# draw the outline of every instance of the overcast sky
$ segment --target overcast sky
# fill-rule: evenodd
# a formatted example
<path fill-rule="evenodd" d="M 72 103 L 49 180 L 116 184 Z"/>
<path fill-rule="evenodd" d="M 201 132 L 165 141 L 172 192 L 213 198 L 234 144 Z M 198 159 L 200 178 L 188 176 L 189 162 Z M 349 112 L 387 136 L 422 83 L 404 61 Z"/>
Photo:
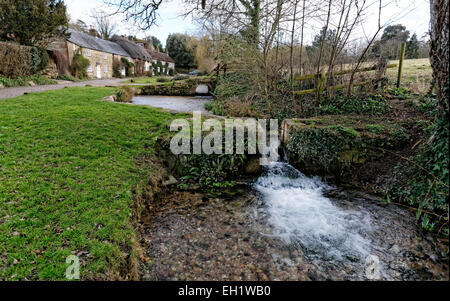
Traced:
<path fill-rule="evenodd" d="M 121 34 L 131 34 L 140 37 L 144 37 L 149 35 L 156 36 L 164 46 L 168 35 L 171 33 L 186 33 L 193 34 L 199 31 L 191 18 L 184 18 L 180 16 L 184 11 L 183 0 L 169 0 L 164 2 L 159 11 L 160 18 L 158 22 L 159 24 L 147 32 L 138 31 L 132 28 L 118 16 L 115 16 L 115 21 L 119 26 Z M 428 31 L 430 15 L 429 10 L 429 0 L 397 0 L 383 11 L 384 16 L 383 21 L 385 22 L 395 16 L 402 16 L 393 23 L 400 23 L 404 25 L 413 33 L 417 33 L 419 39 Z M 102 0 L 64 0 L 68 7 L 69 14 L 72 20 L 80 19 L 86 22 L 88 25 L 92 23 L 90 16 L 93 9 L 98 9 L 109 10 L 104 5 Z M 376 10 L 365 29 L 365 30 L 370 35 L 370 30 L 376 27 Z"/>

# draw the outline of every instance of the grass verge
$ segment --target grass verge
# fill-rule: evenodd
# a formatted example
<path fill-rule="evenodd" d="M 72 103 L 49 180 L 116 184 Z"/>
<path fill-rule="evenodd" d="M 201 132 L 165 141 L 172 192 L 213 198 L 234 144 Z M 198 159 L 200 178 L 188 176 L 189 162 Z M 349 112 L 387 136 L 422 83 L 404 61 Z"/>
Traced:
<path fill-rule="evenodd" d="M 179 117 L 156 109 L 98 101 L 103 97 L 113 94 L 114 88 L 83 88 L 79 87 L 22 96 L 0 102 L 0 280 L 65 280 L 66 256 L 74 254 L 81 258 L 81 279 L 111 280 L 133 278 L 133 272 L 129 269 L 136 257 L 136 231 L 133 225 L 133 219 L 136 197 L 141 195 L 153 173 L 151 162 L 155 140 L 166 128 L 168 119 Z"/>

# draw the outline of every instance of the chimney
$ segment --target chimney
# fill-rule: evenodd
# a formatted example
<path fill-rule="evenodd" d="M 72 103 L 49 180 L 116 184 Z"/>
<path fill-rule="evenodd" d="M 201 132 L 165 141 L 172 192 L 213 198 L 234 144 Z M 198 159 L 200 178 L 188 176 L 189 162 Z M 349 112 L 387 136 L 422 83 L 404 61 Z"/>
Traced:
<path fill-rule="evenodd" d="M 151 36 L 149 36 L 146 40 L 146 42 L 144 44 L 144 48 L 148 51 L 154 51 L 153 41 Z"/>
<path fill-rule="evenodd" d="M 153 45 L 153 40 L 151 36 L 150 35 L 147 39 L 145 44 L 144 45 L 145 49 L 149 51 L 154 51 L 155 49 Z"/>
<path fill-rule="evenodd" d="M 168 56 L 168 47 L 165 48 L 165 52 Z"/>
<path fill-rule="evenodd" d="M 128 39 L 128 38 L 127 34 L 124 34 L 124 37 L 127 41 Z"/>
<path fill-rule="evenodd" d="M 95 28 L 91 26 L 89 30 L 89 35 L 93 36 L 98 38 L 99 36 L 99 34 Z"/>

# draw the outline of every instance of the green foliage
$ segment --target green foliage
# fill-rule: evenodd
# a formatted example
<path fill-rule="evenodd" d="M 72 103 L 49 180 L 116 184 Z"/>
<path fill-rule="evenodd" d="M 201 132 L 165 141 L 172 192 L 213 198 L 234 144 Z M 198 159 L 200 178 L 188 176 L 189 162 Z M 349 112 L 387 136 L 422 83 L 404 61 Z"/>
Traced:
<path fill-rule="evenodd" d="M 32 56 L 33 68 L 32 66 L 33 73 L 36 73 L 45 69 L 47 66 L 50 60 L 49 56 L 45 48 L 37 47 L 33 46 L 32 49 Z"/>
<path fill-rule="evenodd" d="M 166 77 L 158 77 L 156 80 L 156 82 L 163 83 L 169 82 L 171 81 L 170 78 Z"/>
<path fill-rule="evenodd" d="M 181 181 L 195 185 L 197 184 L 203 187 L 216 187 L 216 188 L 228 186 L 232 180 L 239 176 L 245 165 L 245 155 L 207 155 L 204 154 L 200 155 L 185 155 L 181 157 L 182 174 Z"/>
<path fill-rule="evenodd" d="M 410 34 L 406 27 L 400 24 L 396 24 L 394 25 L 390 25 L 385 28 L 382 36 L 380 40 L 375 42 L 372 48 L 372 55 L 376 57 L 381 57 L 393 60 L 398 59 L 400 54 L 401 44 L 407 42 Z"/>
<path fill-rule="evenodd" d="M 20 43 L 21 45 L 45 47 L 51 38 L 64 33 L 64 29 L 68 24 L 68 17 L 66 13 L 66 7 L 63 1 L 59 0 L 0 0 L 0 22 L 1 26 L 0 35 L 0 40 L 8 40 Z"/>
<path fill-rule="evenodd" d="M 251 87 L 248 80 L 248 75 L 243 72 L 232 72 L 225 75 L 220 76 L 217 80 L 216 90 L 215 88 L 214 94 L 218 99 L 225 100 L 231 97 L 236 96 L 243 96 L 247 94 L 251 91 Z"/>
<path fill-rule="evenodd" d="M 419 50 L 420 46 L 419 42 L 417 38 L 417 34 L 415 32 L 413 35 L 406 44 L 406 49 L 405 54 L 407 59 L 415 59 L 419 58 Z"/>
<path fill-rule="evenodd" d="M 401 87 L 399 88 L 391 88 L 387 89 L 387 92 L 398 99 L 403 100 L 411 98 L 411 91 L 408 90 L 408 89 Z"/>
<path fill-rule="evenodd" d="M 22 76 L 27 76 L 33 74 L 33 63 L 32 56 L 33 52 L 31 47 L 24 46 L 14 43 L 0 42 L 0 75 L 6 77 L 10 78 L 14 78 Z"/>
<path fill-rule="evenodd" d="M 79 52 L 74 55 L 70 68 L 71 71 L 74 76 L 81 79 L 88 77 L 87 73 L 87 69 L 90 65 L 90 61 L 86 58 Z"/>
<path fill-rule="evenodd" d="M 342 126 L 343 125 L 332 125 L 334 126 L 330 126 L 327 128 L 335 130 L 346 135 L 343 136 L 346 136 L 355 138 L 359 138 L 362 136 L 357 131 L 351 128 Z"/>
<path fill-rule="evenodd" d="M 122 61 L 115 58 L 113 62 L 113 77 L 117 78 L 121 78 L 122 76 L 122 70 L 125 66 Z"/>
<path fill-rule="evenodd" d="M 121 59 L 121 63 L 122 63 L 124 67 L 125 65 L 126 72 L 126 76 L 128 77 L 133 75 L 132 73 L 132 69 L 134 66 L 134 64 L 127 59 L 123 57 Z"/>
<path fill-rule="evenodd" d="M 155 49 L 159 49 L 159 51 L 163 52 L 166 50 L 163 47 L 161 42 L 157 37 L 153 36 L 152 37 L 152 42 Z"/>
<path fill-rule="evenodd" d="M 167 39 L 166 43 L 166 47 L 168 50 L 169 56 L 174 59 L 177 68 L 189 69 L 196 68 L 194 51 L 189 47 L 189 42 L 191 38 L 185 34 L 170 34 Z"/>
<path fill-rule="evenodd" d="M 369 132 L 377 134 L 381 133 L 384 129 L 383 125 L 377 124 L 368 124 L 367 123 L 366 128 Z"/>
<path fill-rule="evenodd" d="M 27 86 L 31 85 L 28 83 L 32 82 L 37 85 L 42 85 L 57 84 L 57 82 L 48 78 L 48 77 L 40 75 L 32 75 L 30 76 L 22 76 L 14 78 L 10 78 L 2 77 L 0 75 L 0 83 L 1 83 L 6 87 L 12 87 Z"/>
<path fill-rule="evenodd" d="M 59 75 L 58 75 L 57 79 L 60 80 L 69 81 L 76 82 L 80 80 L 72 76 L 65 74 L 61 74 Z"/>
<path fill-rule="evenodd" d="M 157 76 L 163 75 L 167 75 L 169 70 L 168 65 L 168 63 L 163 63 L 160 61 L 156 62 L 158 63 L 152 63 L 153 74 Z"/>
<path fill-rule="evenodd" d="M 441 109 L 440 104 L 444 103 L 448 109 L 448 101 L 449 85 L 445 86 L 446 99 L 441 100 L 435 99 L 434 104 L 434 123 L 425 130 L 426 140 L 418 155 L 411 161 L 403 162 L 396 167 L 395 175 L 392 181 L 389 193 L 400 200 L 414 206 L 418 207 L 417 218 L 421 220 L 423 228 L 427 230 L 437 230 L 435 226 L 440 223 L 441 234 L 448 235 L 449 188 L 449 112 L 445 109 Z M 429 214 L 424 211 L 431 211 L 437 215 Z"/>
<path fill-rule="evenodd" d="M 359 134 L 352 130 L 338 125 L 338 126 L 322 128 L 317 127 L 313 127 L 299 131 L 290 133 L 290 138 L 287 149 L 291 161 L 296 162 L 302 166 L 328 172 L 339 175 L 348 163 L 341 155 L 344 151 L 349 150 L 360 145 L 361 142 Z"/>
<path fill-rule="evenodd" d="M 328 115 L 347 114 L 351 113 L 372 115 L 375 116 L 379 116 L 388 113 L 391 109 L 391 107 L 387 100 L 380 95 L 372 95 L 374 96 L 354 97 L 339 97 L 335 100 L 316 108 L 315 109 L 317 115 Z"/>
<path fill-rule="evenodd" d="M 117 93 L 117 101 L 119 102 L 130 103 L 135 94 L 135 89 L 129 86 L 122 86 Z"/>

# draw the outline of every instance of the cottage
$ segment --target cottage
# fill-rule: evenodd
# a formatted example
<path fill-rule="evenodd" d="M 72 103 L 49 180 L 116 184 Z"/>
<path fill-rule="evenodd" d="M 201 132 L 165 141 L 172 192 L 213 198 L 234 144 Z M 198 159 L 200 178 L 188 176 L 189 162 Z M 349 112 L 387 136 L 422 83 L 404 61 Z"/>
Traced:
<path fill-rule="evenodd" d="M 129 41 L 127 37 L 114 36 L 111 41 L 100 39 L 95 30 L 91 30 L 89 34 L 69 29 L 67 38 L 62 38 L 54 42 L 48 47 L 53 59 L 57 65 L 60 74 L 70 74 L 69 68 L 74 56 L 78 53 L 90 61 L 90 65 L 87 71 L 89 77 L 94 78 L 113 78 L 115 62 L 119 62 L 124 59 L 133 64 L 129 66 L 125 66 L 119 63 L 120 69 L 121 76 L 126 76 L 126 67 L 130 68 L 130 73 L 134 75 L 155 74 L 154 69 L 164 65 L 164 71 L 167 75 L 170 69 L 175 69 L 175 63 L 169 56 L 154 49 L 152 42 L 151 37 L 140 44 Z M 161 70 L 156 70 L 159 75 Z"/>
<path fill-rule="evenodd" d="M 144 48 L 133 42 L 128 40 L 127 36 L 122 37 L 115 35 L 112 39 L 112 41 L 121 46 L 129 55 L 131 57 L 134 64 L 134 75 L 144 75 L 146 72 L 151 71 L 152 58 L 148 52 Z"/>
<path fill-rule="evenodd" d="M 129 53 L 122 48 L 119 44 L 98 38 L 92 35 L 72 30 L 69 30 L 70 36 L 67 40 L 67 45 L 69 62 L 71 62 L 75 53 L 80 53 L 92 63 L 88 68 L 88 76 L 94 78 L 113 78 L 113 64 L 114 60 L 121 60 L 122 56 L 128 60 L 131 60 Z M 121 71 L 122 75 L 126 75 L 124 66 Z"/>
<path fill-rule="evenodd" d="M 169 74 L 169 70 L 175 70 L 175 61 L 168 55 L 168 51 L 167 48 L 165 53 L 160 52 L 159 49 L 155 49 L 154 45 L 153 44 L 153 40 L 151 36 L 149 36 L 145 41 L 141 42 L 141 46 L 145 48 L 145 49 L 150 55 L 152 59 L 152 63 L 156 65 L 158 65 L 158 63 L 163 66 L 168 66 L 165 69 L 166 74 Z M 157 69 L 157 73 L 162 71 Z M 157 66 L 156 68 L 161 68 Z"/>

